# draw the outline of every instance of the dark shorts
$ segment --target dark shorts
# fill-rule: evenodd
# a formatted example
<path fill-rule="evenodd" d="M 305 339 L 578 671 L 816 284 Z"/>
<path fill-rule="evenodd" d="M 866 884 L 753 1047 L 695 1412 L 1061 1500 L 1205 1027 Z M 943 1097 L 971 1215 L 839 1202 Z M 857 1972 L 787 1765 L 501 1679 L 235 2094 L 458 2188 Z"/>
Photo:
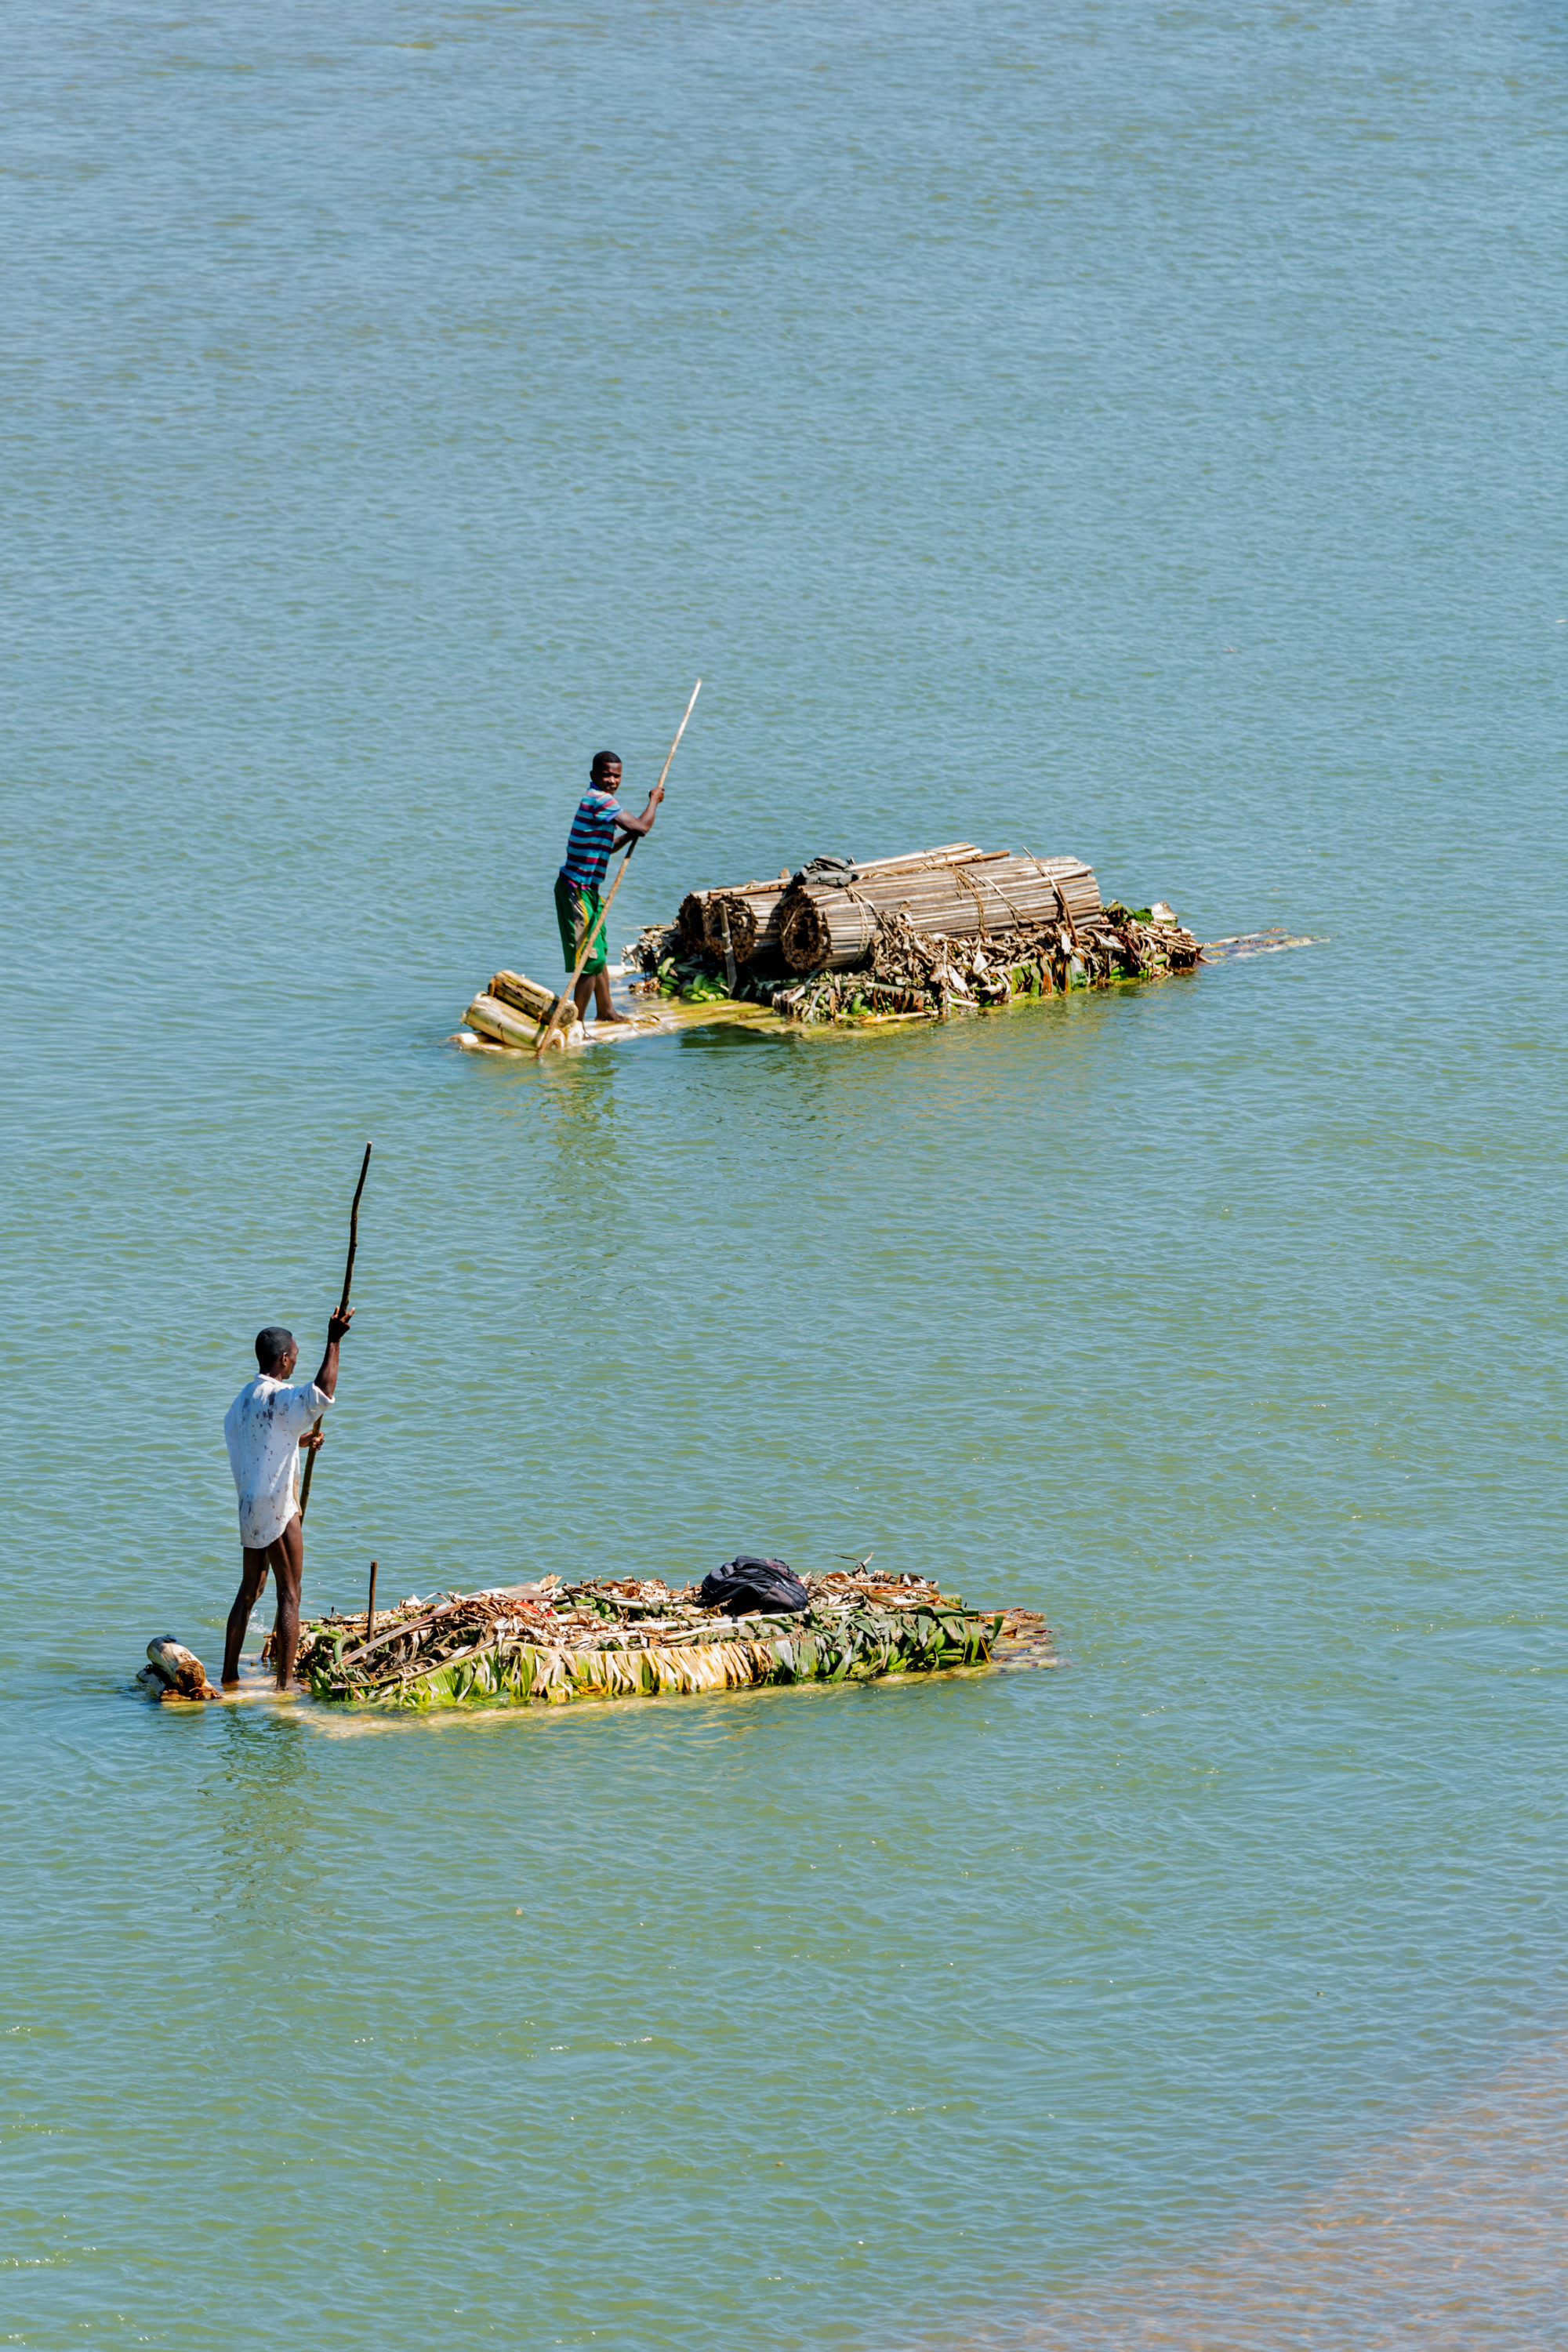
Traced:
<path fill-rule="evenodd" d="M 554 890 L 555 906 L 566 971 L 571 972 L 575 967 L 584 938 L 597 925 L 595 949 L 582 968 L 585 977 L 605 971 L 606 961 L 603 922 L 599 920 L 605 901 L 600 891 L 569 884 L 563 875 L 557 875 Z"/>

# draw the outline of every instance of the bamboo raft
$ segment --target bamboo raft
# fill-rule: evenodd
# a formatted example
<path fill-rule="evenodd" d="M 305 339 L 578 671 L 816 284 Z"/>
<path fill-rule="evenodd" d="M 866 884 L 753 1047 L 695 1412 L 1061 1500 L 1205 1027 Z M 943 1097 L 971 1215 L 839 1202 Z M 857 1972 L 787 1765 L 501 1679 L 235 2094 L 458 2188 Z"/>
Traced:
<path fill-rule="evenodd" d="M 1055 1664 L 1049 1632 L 1037 1613 L 1020 1610 L 975 1612 L 924 1579 L 873 1577 L 862 1569 L 805 1580 L 811 1606 L 804 1614 L 729 1617 L 656 1579 L 605 1578 L 567 1584 L 556 1579 L 423 1601 L 415 1596 L 374 1616 L 331 1614 L 302 1623 L 297 1671 L 318 1700 L 417 1713 L 459 1705 L 511 1706 L 725 1691 L 770 1685 L 870 1681 L 890 1675 L 925 1674 L 993 1663 Z"/>
<path fill-rule="evenodd" d="M 877 860 L 819 859 L 792 874 L 686 894 L 672 923 L 649 926 L 625 951 L 635 996 L 763 1007 L 795 1024 L 941 1019 L 956 1012 L 1193 971 L 1205 957 L 1197 938 L 1163 904 L 1135 908 L 1103 899 L 1095 873 L 1078 858 L 993 851 L 957 842 Z M 500 971 L 469 1004 L 465 1018 L 475 1038 L 488 1046 L 531 1051 L 554 1000 L 552 992 L 518 972 Z M 587 1033 L 576 1023 L 552 1044 L 581 1044 Z"/>

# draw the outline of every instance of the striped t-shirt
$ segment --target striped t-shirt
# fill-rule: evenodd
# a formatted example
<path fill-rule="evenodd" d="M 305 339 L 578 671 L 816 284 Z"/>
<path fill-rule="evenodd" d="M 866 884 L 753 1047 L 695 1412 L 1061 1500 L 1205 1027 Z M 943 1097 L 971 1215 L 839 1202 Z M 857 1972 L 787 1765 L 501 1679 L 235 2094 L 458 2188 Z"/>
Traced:
<path fill-rule="evenodd" d="M 603 884 L 617 824 L 624 819 L 624 812 L 612 795 L 595 787 L 582 798 L 574 819 L 562 875 L 572 887 L 597 890 Z"/>

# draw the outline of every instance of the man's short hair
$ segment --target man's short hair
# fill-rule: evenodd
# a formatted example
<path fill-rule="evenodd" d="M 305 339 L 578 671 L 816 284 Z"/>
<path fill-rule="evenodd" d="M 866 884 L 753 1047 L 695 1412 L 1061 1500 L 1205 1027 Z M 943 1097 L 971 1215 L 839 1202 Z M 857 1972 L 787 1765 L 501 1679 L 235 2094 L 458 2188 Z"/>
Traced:
<path fill-rule="evenodd" d="M 595 755 L 591 764 L 591 781 L 595 783 L 599 782 L 606 767 L 612 764 L 619 768 L 622 764 L 619 755 L 611 751 L 601 751 Z"/>
<path fill-rule="evenodd" d="M 295 1344 L 292 1333 L 284 1327 L 270 1325 L 257 1334 L 255 1349 L 259 1369 L 265 1372 L 275 1363 L 282 1360 Z"/>

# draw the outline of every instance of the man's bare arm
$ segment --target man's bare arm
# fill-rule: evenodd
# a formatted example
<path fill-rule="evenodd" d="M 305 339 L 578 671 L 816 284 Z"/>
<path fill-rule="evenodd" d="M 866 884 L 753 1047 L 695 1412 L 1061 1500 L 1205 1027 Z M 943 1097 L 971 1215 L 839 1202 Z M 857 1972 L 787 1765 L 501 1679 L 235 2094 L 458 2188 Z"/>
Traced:
<path fill-rule="evenodd" d="M 664 796 L 663 787 L 654 788 L 641 818 L 635 818 L 623 814 L 616 821 L 620 831 L 616 846 L 620 846 L 620 840 L 643 837 L 651 830 L 658 806 Z"/>
<path fill-rule="evenodd" d="M 339 1369 L 339 1355 L 341 1340 L 347 1333 L 354 1310 L 351 1306 L 342 1316 L 334 1312 L 329 1318 L 327 1345 L 321 1367 L 315 1378 L 315 1384 L 330 1398 L 333 1397 Z"/>

